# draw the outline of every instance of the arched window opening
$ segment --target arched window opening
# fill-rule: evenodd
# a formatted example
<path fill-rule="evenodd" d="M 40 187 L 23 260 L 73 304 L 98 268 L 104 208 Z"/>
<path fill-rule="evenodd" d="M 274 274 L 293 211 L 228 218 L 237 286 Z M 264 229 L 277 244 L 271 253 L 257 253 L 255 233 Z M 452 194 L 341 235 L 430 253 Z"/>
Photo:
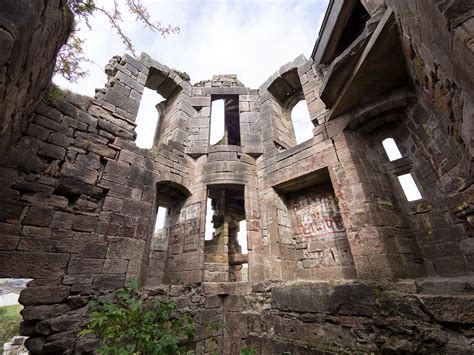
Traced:
<path fill-rule="evenodd" d="M 398 179 L 405 195 L 408 201 L 414 201 L 422 199 L 422 196 L 414 180 L 412 175 L 409 173 L 406 174 L 400 175 L 399 174 Z"/>
<path fill-rule="evenodd" d="M 389 159 L 391 161 L 397 160 L 402 158 L 402 155 L 394 139 L 392 138 L 387 138 L 382 141 L 382 144 Z"/>
<path fill-rule="evenodd" d="M 223 99 L 212 101 L 211 110 L 210 136 L 209 142 L 211 146 L 217 144 L 224 139 L 225 130 L 224 125 L 225 127 L 225 114 L 224 116 L 225 110 L 225 101 Z"/>
<path fill-rule="evenodd" d="M 173 248 L 177 239 L 172 237 L 177 235 L 176 231 L 183 218 L 187 218 L 189 212 L 190 219 L 192 214 L 199 213 L 199 208 L 184 208 L 187 199 L 191 194 L 187 188 L 177 183 L 167 180 L 162 180 L 156 184 L 156 206 L 155 215 L 149 217 L 154 220 L 155 224 L 150 226 L 147 240 L 149 243 L 149 251 L 148 266 L 146 269 L 146 277 L 145 284 L 152 287 L 164 283 L 169 282 L 172 278 L 176 265 L 173 264 L 173 254 L 168 251 Z"/>
<path fill-rule="evenodd" d="M 164 101 L 164 98 L 154 90 L 145 88 L 142 97 L 136 121 L 136 129 L 135 129 L 137 136 L 136 141 L 136 145 L 141 148 L 150 149 L 153 145 L 156 128 L 158 127 L 159 115 L 158 111 L 156 107 L 160 102 Z"/>
<path fill-rule="evenodd" d="M 295 105 L 291 112 L 291 117 L 295 134 L 296 142 L 298 144 L 304 142 L 313 137 L 313 131 L 314 126 L 311 121 L 309 113 L 307 104 L 305 100 L 302 100 Z"/>

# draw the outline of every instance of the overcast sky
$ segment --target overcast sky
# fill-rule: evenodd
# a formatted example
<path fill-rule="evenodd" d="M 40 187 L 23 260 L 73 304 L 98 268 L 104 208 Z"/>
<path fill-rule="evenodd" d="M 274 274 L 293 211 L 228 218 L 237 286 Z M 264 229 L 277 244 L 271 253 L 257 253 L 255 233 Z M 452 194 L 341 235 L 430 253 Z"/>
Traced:
<path fill-rule="evenodd" d="M 205 1 L 173 0 L 143 0 L 153 17 L 163 23 L 179 26 L 181 30 L 179 34 L 170 35 L 165 38 L 144 28 L 133 20 L 134 16 L 125 11 L 125 6 L 122 6 L 123 28 L 132 40 L 138 53 L 145 52 L 164 64 L 188 73 L 193 83 L 211 78 L 213 74 L 226 74 L 235 73 L 246 86 L 257 88 L 282 65 L 301 54 L 309 57 L 317 36 L 320 25 L 329 0 L 310 0 L 288 1 L 283 0 L 263 1 L 227 1 L 223 0 Z M 110 28 L 108 20 L 99 13 L 91 20 L 92 32 L 84 26 L 79 35 L 86 39 L 84 47 L 87 57 L 97 64 L 87 65 L 90 75 L 77 83 L 70 84 L 58 79 L 59 84 L 86 95 L 93 95 L 95 87 L 102 87 L 105 81 L 103 67 L 113 55 L 124 53 L 125 49 L 121 41 Z M 96 0 L 98 4 L 110 4 L 111 0 Z M 125 0 L 118 0 L 120 4 Z"/>
<path fill-rule="evenodd" d="M 135 45 L 137 54 L 145 52 L 160 62 L 168 66 L 189 73 L 192 83 L 211 78 L 215 74 L 237 74 L 239 79 L 248 87 L 257 88 L 281 66 L 303 53 L 309 59 L 329 0 L 302 0 L 296 1 L 274 0 L 247 1 L 241 0 L 221 0 L 201 1 L 179 0 L 142 0 L 153 18 L 167 24 L 180 27 L 180 33 L 165 37 L 146 29 L 140 24 L 134 21 L 134 16 L 126 11 L 125 0 L 117 0 L 122 6 L 123 29 Z M 114 54 L 124 54 L 125 48 L 120 39 L 111 28 L 107 20 L 100 12 L 91 21 L 92 31 L 82 24 L 79 36 L 87 40 L 84 45 L 85 55 L 95 63 L 83 65 L 89 71 L 89 75 L 75 83 L 70 83 L 61 78 L 55 78 L 55 82 L 61 86 L 85 95 L 93 96 L 95 88 L 102 88 L 106 80 L 103 68 Z M 161 98 L 145 92 L 137 122 L 137 145 L 148 148 L 153 140 L 155 120 L 151 120 L 150 116 L 156 117 L 154 106 Z M 298 105 L 293 112 L 295 129 L 299 143 L 312 136 L 306 105 Z M 110 6 L 111 0 L 95 0 L 100 6 Z"/>
<path fill-rule="evenodd" d="M 306 0 L 290 1 L 280 0 L 264 1 L 224 0 L 202 1 L 180 0 L 157 0 L 143 1 L 152 16 L 163 23 L 181 27 L 180 33 L 163 37 L 146 29 L 134 21 L 134 16 L 125 11 L 124 0 L 117 0 L 122 6 L 123 29 L 135 45 L 137 53 L 146 52 L 161 63 L 189 74 L 193 83 L 211 78 L 215 74 L 237 74 L 238 78 L 248 87 L 257 88 L 281 66 L 303 53 L 309 59 L 329 0 Z M 84 45 L 85 55 L 95 63 L 83 66 L 89 71 L 89 76 L 74 83 L 70 83 L 60 78 L 55 78 L 55 82 L 61 86 L 85 95 L 93 96 L 95 88 L 102 88 L 106 80 L 103 68 L 114 54 L 124 54 L 125 48 L 120 39 L 110 27 L 106 18 L 99 13 L 91 20 L 92 32 L 83 25 L 79 35 L 87 40 Z M 139 117 L 137 121 L 137 146 L 148 147 L 153 137 L 156 118 L 154 106 L 159 99 L 147 93 L 142 100 Z M 297 134 L 299 143 L 312 136 L 305 105 L 298 105 L 293 114 Z M 99 5 L 110 6 L 111 0 L 95 0 Z"/>

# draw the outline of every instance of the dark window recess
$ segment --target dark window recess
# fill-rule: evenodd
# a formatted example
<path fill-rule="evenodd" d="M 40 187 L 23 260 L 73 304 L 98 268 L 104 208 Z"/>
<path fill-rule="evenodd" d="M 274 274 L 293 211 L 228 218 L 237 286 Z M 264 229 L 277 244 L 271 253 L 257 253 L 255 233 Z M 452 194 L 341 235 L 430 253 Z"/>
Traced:
<path fill-rule="evenodd" d="M 215 144 L 219 145 L 235 145 L 240 146 L 241 142 L 240 131 L 239 104 L 239 95 L 216 95 L 212 97 L 212 101 L 221 99 L 225 101 L 224 108 L 224 137 L 220 141 Z"/>
<path fill-rule="evenodd" d="M 339 56 L 346 48 L 348 48 L 363 31 L 365 27 L 367 21 L 370 16 L 362 4 L 358 1 L 354 8 L 348 21 L 344 29 L 335 51 L 335 57 Z"/>

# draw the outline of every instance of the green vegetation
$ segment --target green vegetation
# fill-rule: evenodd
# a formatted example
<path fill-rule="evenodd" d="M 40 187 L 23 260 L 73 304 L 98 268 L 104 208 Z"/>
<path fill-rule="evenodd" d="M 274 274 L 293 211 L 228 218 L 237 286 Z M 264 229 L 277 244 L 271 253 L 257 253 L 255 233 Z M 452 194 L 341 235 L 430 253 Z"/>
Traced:
<path fill-rule="evenodd" d="M 91 320 L 86 327 L 80 331 L 80 335 L 92 334 L 98 336 L 100 341 L 99 354 L 115 355 L 140 354 L 144 355 L 165 354 L 169 355 L 182 354 L 190 354 L 189 350 L 182 344 L 192 340 L 195 332 L 195 326 L 190 316 L 176 311 L 176 304 L 171 301 L 157 301 L 150 303 L 145 303 L 143 292 L 138 286 L 137 282 L 131 282 L 128 286 L 116 292 L 113 300 L 101 300 L 92 302 L 92 311 Z"/>
<path fill-rule="evenodd" d="M 70 95 L 70 91 L 62 89 L 62 88 L 57 85 L 53 83 L 52 83 L 49 88 L 47 92 L 43 97 L 43 101 L 48 104 L 52 103 L 56 101 L 64 99 L 69 93 Z"/>
<path fill-rule="evenodd" d="M 242 355 L 257 355 L 257 350 L 255 348 L 247 347 L 242 349 L 241 348 L 240 353 Z"/>
<path fill-rule="evenodd" d="M 9 342 L 14 336 L 19 335 L 19 326 L 22 319 L 20 313 L 23 307 L 19 305 L 13 305 L 0 307 L 0 353 L 3 348 L 3 344 Z"/>

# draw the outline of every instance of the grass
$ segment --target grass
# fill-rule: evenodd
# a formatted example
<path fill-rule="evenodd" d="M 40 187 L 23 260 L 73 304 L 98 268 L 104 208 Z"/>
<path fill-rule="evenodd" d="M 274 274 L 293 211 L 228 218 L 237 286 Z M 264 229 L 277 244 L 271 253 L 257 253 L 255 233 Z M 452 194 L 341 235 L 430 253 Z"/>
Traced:
<path fill-rule="evenodd" d="M 22 319 L 20 313 L 23 307 L 20 304 L 16 305 L 4 306 L 0 307 L 0 354 L 3 353 L 3 345 L 11 340 L 14 336 L 19 335 L 19 326 Z"/>

